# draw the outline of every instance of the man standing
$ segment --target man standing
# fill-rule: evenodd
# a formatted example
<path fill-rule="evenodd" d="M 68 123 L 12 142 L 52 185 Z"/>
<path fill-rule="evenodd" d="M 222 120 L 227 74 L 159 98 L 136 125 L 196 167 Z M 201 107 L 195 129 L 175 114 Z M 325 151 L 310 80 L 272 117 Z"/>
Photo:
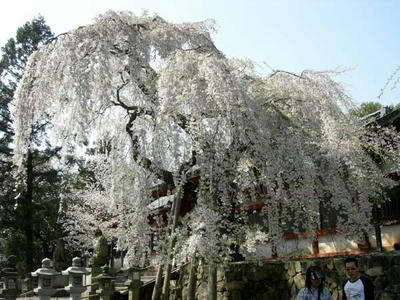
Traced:
<path fill-rule="evenodd" d="M 357 258 L 348 258 L 345 260 L 346 272 L 349 278 L 344 281 L 342 287 L 342 300 L 374 300 L 374 287 L 371 279 L 367 277 L 360 274 Z"/>

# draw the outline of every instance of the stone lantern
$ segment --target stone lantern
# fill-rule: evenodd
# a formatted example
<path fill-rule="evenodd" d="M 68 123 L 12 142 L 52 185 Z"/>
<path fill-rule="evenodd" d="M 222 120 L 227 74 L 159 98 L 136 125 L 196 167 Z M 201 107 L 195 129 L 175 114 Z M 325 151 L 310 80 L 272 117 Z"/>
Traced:
<path fill-rule="evenodd" d="M 129 300 L 139 300 L 139 295 L 141 284 L 140 276 L 143 269 L 132 267 L 126 270 L 128 274 L 128 278 L 124 283 L 124 285 L 128 287 L 128 290 Z"/>
<path fill-rule="evenodd" d="M 62 270 L 62 275 L 67 275 L 69 278 L 69 285 L 65 287 L 65 290 L 70 293 L 70 300 L 79 300 L 81 299 L 81 295 L 85 290 L 86 292 L 86 286 L 83 286 L 83 275 L 86 275 L 90 273 L 86 268 L 82 267 L 82 263 L 80 258 L 79 257 L 75 257 L 72 261 L 72 266 L 63 271 Z"/>
<path fill-rule="evenodd" d="M 16 298 L 20 291 L 18 283 L 18 272 L 15 266 L 16 257 L 11 255 L 8 259 L 8 261 L 9 267 L 3 268 L 0 272 L 0 298 L 11 300 L 16 299 Z"/>
<path fill-rule="evenodd" d="M 110 300 L 114 292 L 114 279 L 109 273 L 109 267 L 105 265 L 105 266 L 101 267 L 102 271 L 103 272 L 99 275 L 95 277 L 99 285 L 99 289 L 95 291 L 100 296 L 100 300 Z"/>
<path fill-rule="evenodd" d="M 31 273 L 32 277 L 38 277 L 38 287 L 33 290 L 39 296 L 39 300 L 50 300 L 50 297 L 57 291 L 54 287 L 54 282 L 55 276 L 59 275 L 59 273 L 51 267 L 51 260 L 47 258 L 42 260 L 42 268 L 40 268 L 34 272 Z"/>

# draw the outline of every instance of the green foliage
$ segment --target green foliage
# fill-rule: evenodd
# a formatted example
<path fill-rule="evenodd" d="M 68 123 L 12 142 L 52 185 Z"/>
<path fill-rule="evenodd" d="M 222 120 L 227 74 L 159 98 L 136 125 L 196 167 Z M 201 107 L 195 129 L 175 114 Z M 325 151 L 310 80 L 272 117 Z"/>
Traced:
<path fill-rule="evenodd" d="M 359 107 L 352 109 L 349 111 L 350 115 L 357 118 L 361 118 L 377 111 L 382 108 L 382 104 L 375 102 L 369 101 L 371 102 L 366 102 L 362 103 Z"/>
<path fill-rule="evenodd" d="M 45 22 L 41 15 L 17 29 L 16 37 L 9 39 L 5 45 L 1 48 L 2 54 L 0 62 L 0 166 L 1 170 L 0 181 L 0 221 L 1 251 L 5 256 L 13 254 L 18 256 L 18 265 L 29 272 L 34 265 L 38 265 L 43 257 L 51 256 L 51 251 L 55 240 L 61 236 L 62 232 L 61 228 L 57 223 L 57 213 L 63 186 L 63 178 L 59 171 L 55 169 L 51 161 L 58 156 L 59 148 L 52 148 L 46 137 L 46 128 L 49 124 L 42 122 L 35 124 L 32 129 L 32 142 L 34 146 L 28 155 L 28 159 L 25 176 L 18 178 L 13 177 L 14 167 L 12 163 L 12 151 L 10 147 L 13 138 L 12 121 L 10 110 L 10 105 L 19 82 L 22 77 L 26 64 L 31 53 L 53 36 L 49 26 Z"/>
<path fill-rule="evenodd" d="M 38 17 L 27 23 L 17 30 L 16 38 L 10 38 L 1 50 L 2 54 L 0 61 L 0 137 L 0 153 L 3 162 L 3 155 L 7 157 L 11 156 L 11 150 L 9 147 L 13 134 L 11 125 L 12 123 L 9 107 L 12 100 L 19 81 L 21 78 L 28 58 L 33 51 L 37 50 L 41 44 L 52 36 L 51 30 L 45 23 L 43 17 Z"/>
<path fill-rule="evenodd" d="M 41 44 L 53 36 L 49 26 L 45 24 L 44 18 L 40 16 L 40 17 L 34 19 L 30 22 L 25 23 L 23 26 L 17 29 L 16 38 L 9 39 L 5 46 L 1 48 L 3 53 L 0 65 L 2 71 L 2 75 L 7 75 L 11 77 L 7 80 L 10 85 L 9 88 L 15 91 L 16 85 L 21 78 L 28 58 L 32 52 L 38 49 Z"/>

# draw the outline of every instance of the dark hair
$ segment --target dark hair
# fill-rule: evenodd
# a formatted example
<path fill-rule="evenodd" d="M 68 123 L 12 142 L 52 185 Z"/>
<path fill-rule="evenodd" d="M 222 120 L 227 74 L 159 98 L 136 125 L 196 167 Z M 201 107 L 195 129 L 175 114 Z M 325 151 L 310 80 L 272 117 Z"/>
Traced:
<path fill-rule="evenodd" d="M 400 250 L 400 243 L 396 242 L 395 244 L 394 242 L 394 249 L 396 250 Z"/>
<path fill-rule="evenodd" d="M 354 257 L 348 257 L 347 259 L 346 257 L 345 264 L 349 263 L 354 262 L 355 266 L 358 267 L 358 260 Z"/>
<path fill-rule="evenodd" d="M 311 291 L 311 287 L 312 287 L 311 283 L 312 277 L 315 277 L 321 279 L 321 283 L 318 287 L 318 299 L 320 299 L 320 296 L 322 293 L 324 281 L 324 277 L 322 273 L 322 270 L 317 266 L 309 266 L 306 272 L 306 278 L 305 285 L 308 290 Z"/>

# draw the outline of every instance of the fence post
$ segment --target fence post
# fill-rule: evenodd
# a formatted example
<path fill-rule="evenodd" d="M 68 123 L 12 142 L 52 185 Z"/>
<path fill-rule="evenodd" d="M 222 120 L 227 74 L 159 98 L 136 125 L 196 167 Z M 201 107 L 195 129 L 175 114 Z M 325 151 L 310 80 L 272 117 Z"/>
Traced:
<path fill-rule="evenodd" d="M 70 295 L 70 300 L 81 300 L 81 295 L 85 290 L 86 292 L 86 286 L 83 286 L 83 275 L 86 275 L 90 273 L 86 268 L 82 267 L 82 262 L 80 258 L 79 257 L 75 257 L 72 261 L 72 266 L 63 271 L 62 270 L 62 275 L 67 275 L 69 278 L 69 285 L 64 288 Z"/>
<path fill-rule="evenodd" d="M 20 287 L 19 289 L 17 278 L 18 280 L 18 272 L 15 266 L 16 261 L 16 257 L 12 255 L 8 257 L 8 266 L 10 267 L 3 268 L 0 272 L 0 299 L 13 300 L 15 300 L 20 291 Z"/>
<path fill-rule="evenodd" d="M 54 286 L 54 282 L 55 276 L 59 275 L 59 273 L 51 267 L 51 260 L 47 258 L 42 260 L 42 268 L 37 269 L 36 271 L 31 273 L 33 277 L 38 277 L 38 287 L 33 290 L 39 296 L 39 300 L 50 300 L 51 296 L 56 293 L 56 289 L 52 286 Z"/>

